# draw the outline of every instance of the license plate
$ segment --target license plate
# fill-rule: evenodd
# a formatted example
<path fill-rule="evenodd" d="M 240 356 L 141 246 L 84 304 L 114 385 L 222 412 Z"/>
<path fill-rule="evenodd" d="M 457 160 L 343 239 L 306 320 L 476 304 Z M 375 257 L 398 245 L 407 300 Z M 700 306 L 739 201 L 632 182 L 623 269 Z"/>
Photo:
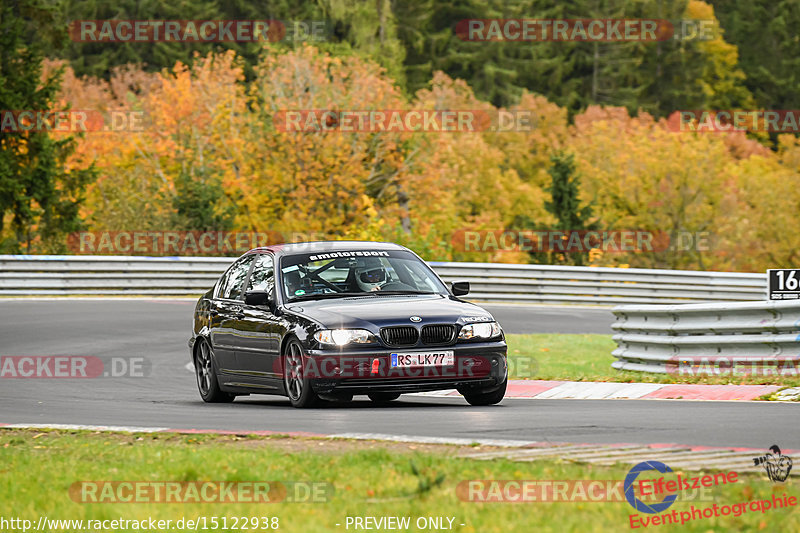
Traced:
<path fill-rule="evenodd" d="M 391 353 L 391 368 L 428 366 L 451 366 L 455 364 L 454 351 L 438 351 L 440 352 L 408 353 Z"/>

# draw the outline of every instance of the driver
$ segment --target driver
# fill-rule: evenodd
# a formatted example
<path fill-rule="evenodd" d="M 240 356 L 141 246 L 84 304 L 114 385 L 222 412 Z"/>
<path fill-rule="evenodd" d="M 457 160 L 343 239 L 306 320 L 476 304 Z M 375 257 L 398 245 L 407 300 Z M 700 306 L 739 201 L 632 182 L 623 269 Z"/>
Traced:
<path fill-rule="evenodd" d="M 356 267 L 355 274 L 356 281 L 360 289 L 367 292 L 380 290 L 381 286 L 387 281 L 387 272 L 379 258 L 366 258 L 363 264 Z"/>

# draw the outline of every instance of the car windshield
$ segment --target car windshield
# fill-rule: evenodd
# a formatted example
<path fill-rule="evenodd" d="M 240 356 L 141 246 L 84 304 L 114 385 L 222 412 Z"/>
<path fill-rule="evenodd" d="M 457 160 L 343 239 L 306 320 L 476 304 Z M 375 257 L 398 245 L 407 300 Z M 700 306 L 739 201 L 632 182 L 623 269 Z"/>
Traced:
<path fill-rule="evenodd" d="M 446 288 L 441 282 L 419 258 L 407 251 L 356 250 L 298 254 L 284 257 L 281 261 L 281 286 L 287 301 L 355 296 L 379 296 L 399 294 L 446 294 Z"/>

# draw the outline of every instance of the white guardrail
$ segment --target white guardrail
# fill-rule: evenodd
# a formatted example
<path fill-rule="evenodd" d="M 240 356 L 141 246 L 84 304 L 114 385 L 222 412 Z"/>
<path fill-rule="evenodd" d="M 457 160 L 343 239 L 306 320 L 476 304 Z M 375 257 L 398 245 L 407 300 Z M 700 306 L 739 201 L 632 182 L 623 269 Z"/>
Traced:
<path fill-rule="evenodd" d="M 445 281 L 466 280 L 472 284 L 469 299 L 488 302 L 610 304 L 713 302 L 760 300 L 765 299 L 766 275 L 760 274 L 644 269 L 606 268 L 475 263 L 431 262 L 431 266 Z M 36 256 L 0 255 L 0 296 L 52 295 L 130 295 L 196 296 L 209 288 L 234 258 L 203 257 L 75 256 Z"/>
<path fill-rule="evenodd" d="M 618 306 L 612 309 L 617 321 L 611 327 L 617 332 L 613 338 L 618 346 L 612 353 L 618 360 L 611 365 L 616 369 L 664 373 L 707 374 L 725 373 L 743 367 L 763 374 L 770 371 L 783 373 L 787 371 L 796 375 L 800 362 L 800 301 L 763 301 L 757 302 L 669 305 L 632 305 Z"/>

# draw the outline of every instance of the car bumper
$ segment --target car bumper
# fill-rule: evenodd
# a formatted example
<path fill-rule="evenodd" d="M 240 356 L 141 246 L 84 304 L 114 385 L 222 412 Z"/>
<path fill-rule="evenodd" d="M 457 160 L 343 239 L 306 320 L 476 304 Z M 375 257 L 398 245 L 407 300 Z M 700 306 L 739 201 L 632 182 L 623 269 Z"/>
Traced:
<path fill-rule="evenodd" d="M 500 387 L 507 380 L 508 370 L 506 355 L 508 346 L 503 342 L 463 344 L 443 347 L 429 347 L 365 350 L 307 350 L 310 366 L 311 387 L 319 394 L 364 394 L 376 392 L 410 393 L 452 389 L 462 391 L 473 391 L 490 392 Z M 391 357 L 392 353 L 434 352 L 447 350 L 454 352 L 455 365 L 439 367 L 416 367 L 401 369 L 391 367 Z"/>

